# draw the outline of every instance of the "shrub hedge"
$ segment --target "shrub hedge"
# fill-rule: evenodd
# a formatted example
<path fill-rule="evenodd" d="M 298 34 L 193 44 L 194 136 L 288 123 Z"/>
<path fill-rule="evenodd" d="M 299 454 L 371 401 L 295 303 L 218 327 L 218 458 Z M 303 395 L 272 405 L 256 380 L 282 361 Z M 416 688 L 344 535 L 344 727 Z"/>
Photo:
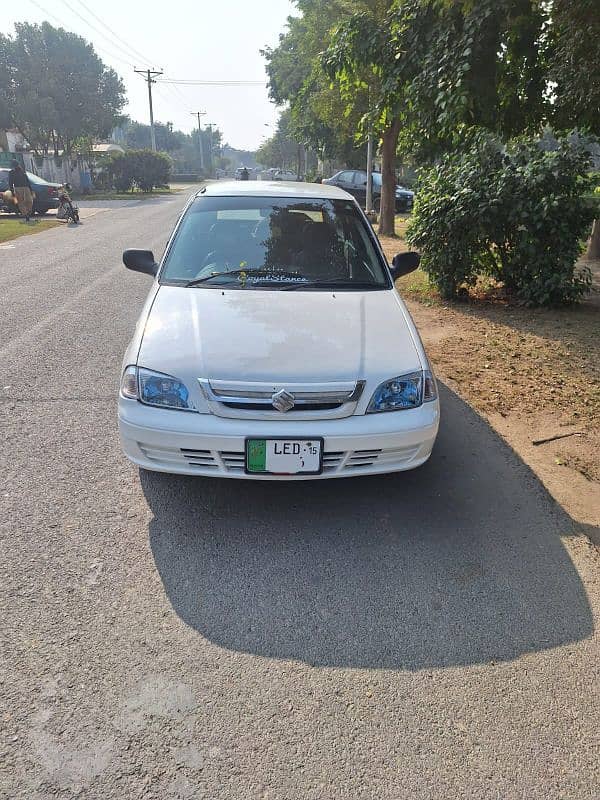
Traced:
<path fill-rule="evenodd" d="M 421 252 L 423 268 L 445 298 L 455 297 L 482 275 L 489 275 L 502 282 L 506 289 L 526 305 L 552 306 L 574 302 L 591 289 L 590 271 L 574 269 L 595 213 L 595 205 L 590 199 L 589 153 L 584 147 L 565 138 L 559 141 L 557 150 L 544 150 L 535 138 L 515 140 L 504 146 L 488 135 L 481 134 L 465 152 L 449 154 L 434 166 L 421 172 L 413 218 L 407 232 L 407 240 Z"/>

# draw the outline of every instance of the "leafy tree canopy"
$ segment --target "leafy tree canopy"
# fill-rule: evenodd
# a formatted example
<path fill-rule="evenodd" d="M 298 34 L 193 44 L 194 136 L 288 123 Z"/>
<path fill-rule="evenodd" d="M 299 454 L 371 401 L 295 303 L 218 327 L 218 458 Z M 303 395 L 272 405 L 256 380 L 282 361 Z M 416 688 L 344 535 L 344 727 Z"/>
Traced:
<path fill-rule="evenodd" d="M 107 135 L 115 125 L 125 102 L 125 91 L 122 81 L 113 70 L 105 66 L 95 52 L 93 46 L 80 37 L 44 22 L 40 25 L 25 23 L 15 24 L 15 37 L 0 37 L 0 65 L 3 75 L 0 79 L 0 116 L 21 130 L 35 149 L 46 153 L 49 149 L 71 151 L 74 140 L 83 137 L 102 137 Z"/>
<path fill-rule="evenodd" d="M 600 136 L 600 3 L 596 0 L 554 0 L 551 9 L 552 26 L 550 31 L 549 76 L 553 100 L 551 117 L 555 127 L 564 129 L 578 127 Z"/>

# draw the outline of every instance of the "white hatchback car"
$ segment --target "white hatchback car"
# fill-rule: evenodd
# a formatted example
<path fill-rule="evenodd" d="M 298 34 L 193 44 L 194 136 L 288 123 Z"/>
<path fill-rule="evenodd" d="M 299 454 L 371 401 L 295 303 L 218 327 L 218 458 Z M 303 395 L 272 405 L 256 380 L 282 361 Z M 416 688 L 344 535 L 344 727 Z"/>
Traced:
<path fill-rule="evenodd" d="M 177 224 L 159 265 L 150 251 L 127 250 L 123 262 L 130 269 L 154 275 L 154 282 L 124 359 L 119 401 L 119 422 L 122 445 L 129 459 L 145 469 L 163 472 L 252 479 L 313 479 L 384 473 L 414 468 L 428 460 L 438 431 L 439 407 L 436 383 L 415 326 L 391 279 L 416 269 L 419 259 L 413 252 L 396 256 L 390 269 L 373 230 L 354 199 L 336 186 L 273 182 L 220 182 L 207 185 L 190 200 Z"/>

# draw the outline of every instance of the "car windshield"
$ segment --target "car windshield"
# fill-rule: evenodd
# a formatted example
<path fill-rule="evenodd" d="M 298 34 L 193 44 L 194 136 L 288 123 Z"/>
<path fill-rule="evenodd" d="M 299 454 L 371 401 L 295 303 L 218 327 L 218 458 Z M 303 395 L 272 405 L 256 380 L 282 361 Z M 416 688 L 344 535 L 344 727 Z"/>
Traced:
<path fill-rule="evenodd" d="M 376 248 L 373 235 L 352 202 L 343 200 L 254 197 L 201 197 L 196 199 L 185 214 L 167 254 L 160 276 L 161 284 L 192 286 L 200 288 L 270 289 L 294 286 L 300 289 L 313 290 L 330 287 L 340 290 L 388 289 L 392 285 L 384 263 Z"/>

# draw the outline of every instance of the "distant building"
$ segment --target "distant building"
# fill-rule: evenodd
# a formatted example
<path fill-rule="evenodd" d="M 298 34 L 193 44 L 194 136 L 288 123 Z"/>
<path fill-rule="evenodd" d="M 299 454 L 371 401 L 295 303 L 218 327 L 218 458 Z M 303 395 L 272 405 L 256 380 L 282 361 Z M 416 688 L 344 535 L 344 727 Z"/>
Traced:
<path fill-rule="evenodd" d="M 124 153 L 125 149 L 121 145 L 113 143 L 101 143 L 92 145 L 92 153 L 100 155 L 116 152 Z"/>

